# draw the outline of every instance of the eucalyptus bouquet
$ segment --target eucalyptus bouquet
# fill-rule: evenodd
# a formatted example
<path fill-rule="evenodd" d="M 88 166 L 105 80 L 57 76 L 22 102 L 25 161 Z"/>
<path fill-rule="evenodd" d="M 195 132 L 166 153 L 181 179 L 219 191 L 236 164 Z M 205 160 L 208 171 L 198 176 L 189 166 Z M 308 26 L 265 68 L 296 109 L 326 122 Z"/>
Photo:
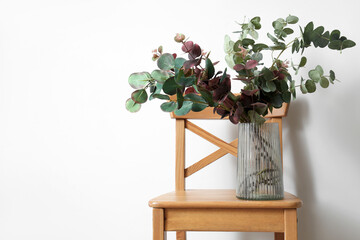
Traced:
<path fill-rule="evenodd" d="M 211 61 L 209 57 L 210 53 L 206 53 L 199 45 L 185 38 L 183 34 L 175 35 L 175 41 L 181 44 L 181 48 L 187 58 L 180 57 L 176 54 L 164 53 L 162 46 L 153 51 L 153 60 L 157 62 L 158 69 L 151 72 L 140 72 L 131 74 L 128 80 L 131 87 L 136 89 L 126 103 L 126 108 L 131 112 L 137 112 L 146 101 L 156 99 L 165 100 L 160 107 L 164 112 L 173 112 L 177 115 L 184 115 L 191 111 L 197 112 L 213 106 L 214 111 L 223 118 L 228 116 L 230 121 L 235 124 L 242 122 L 250 122 L 260 124 L 265 122 L 264 116 L 276 108 L 280 108 L 284 102 L 289 103 L 291 98 L 295 99 L 297 87 L 303 94 L 315 92 L 318 85 L 326 88 L 336 80 L 335 73 L 331 69 L 327 75 L 319 64 L 308 72 L 308 78 L 298 77 L 299 69 L 304 67 L 308 61 L 304 55 L 298 64 L 280 59 L 283 53 L 287 50 L 294 54 L 303 54 L 305 49 L 312 46 L 316 48 L 326 48 L 340 51 L 356 46 L 355 42 L 341 35 L 339 30 L 325 31 L 323 26 L 314 27 L 313 22 L 309 22 L 303 29 L 300 25 L 300 36 L 294 38 L 290 41 L 285 41 L 294 33 L 293 26 L 299 21 L 298 17 L 290 15 L 285 19 L 279 18 L 271 23 L 274 29 L 274 34 L 266 33 L 272 44 L 258 43 L 258 32 L 261 28 L 260 17 L 255 17 L 241 24 L 241 29 L 235 33 L 239 33 L 239 40 L 233 41 L 229 36 L 225 36 L 224 50 L 226 54 L 225 61 L 230 68 L 236 71 L 237 75 L 233 78 L 227 73 L 227 68 L 223 71 L 216 71 L 214 67 L 218 62 Z M 231 91 L 231 80 L 240 81 L 245 84 L 238 95 Z M 266 51 L 270 51 L 272 59 L 270 66 L 264 66 L 262 54 Z"/>

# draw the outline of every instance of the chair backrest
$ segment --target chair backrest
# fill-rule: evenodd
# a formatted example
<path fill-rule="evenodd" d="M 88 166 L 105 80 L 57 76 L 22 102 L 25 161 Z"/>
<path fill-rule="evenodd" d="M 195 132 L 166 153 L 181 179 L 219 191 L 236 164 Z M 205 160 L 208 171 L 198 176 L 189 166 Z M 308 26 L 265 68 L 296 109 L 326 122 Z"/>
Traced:
<path fill-rule="evenodd" d="M 175 185 L 176 191 L 181 191 L 185 190 L 185 178 L 195 173 L 228 153 L 236 157 L 237 157 L 237 147 L 238 139 L 228 143 L 208 132 L 191 122 L 190 119 L 222 119 L 219 115 L 213 113 L 213 108 L 207 108 L 200 112 L 190 112 L 187 114 L 182 116 L 178 116 L 171 112 L 171 117 L 176 120 L 176 154 Z M 187 129 L 219 147 L 219 149 L 192 165 L 186 168 L 185 165 L 185 129 Z M 266 116 L 268 122 L 275 122 L 279 124 L 279 129 L 281 152 L 282 156 L 282 118 L 286 116 L 289 105 L 284 102 L 282 108 L 276 109 Z"/>

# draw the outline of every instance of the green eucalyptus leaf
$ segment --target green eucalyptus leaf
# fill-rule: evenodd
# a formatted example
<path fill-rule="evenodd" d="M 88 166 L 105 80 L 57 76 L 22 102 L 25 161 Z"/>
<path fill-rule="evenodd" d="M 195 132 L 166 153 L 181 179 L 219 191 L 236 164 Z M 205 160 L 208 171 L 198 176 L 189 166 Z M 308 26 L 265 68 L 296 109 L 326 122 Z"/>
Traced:
<path fill-rule="evenodd" d="M 214 68 L 213 64 L 209 58 L 207 58 L 205 64 L 205 68 L 207 72 L 208 78 L 209 79 L 210 79 L 214 76 L 215 72 L 215 68 Z"/>
<path fill-rule="evenodd" d="M 328 45 L 329 48 L 335 50 L 341 50 L 342 48 L 342 41 L 340 40 L 331 40 L 329 44 Z"/>
<path fill-rule="evenodd" d="M 275 94 L 277 95 L 273 95 L 270 100 L 271 104 L 274 108 L 281 108 L 282 106 L 282 104 L 284 101 L 281 95 L 282 94 Z M 291 98 L 291 94 L 289 93 L 290 94 L 290 98 Z"/>
<path fill-rule="evenodd" d="M 170 70 L 174 68 L 175 66 L 175 61 L 173 55 L 168 53 L 166 53 L 161 55 L 157 62 L 157 66 L 162 70 Z"/>
<path fill-rule="evenodd" d="M 292 52 L 293 54 L 296 50 L 298 52 L 299 51 L 299 47 L 300 43 L 298 39 L 297 38 L 293 41 L 295 42 L 292 44 Z"/>
<path fill-rule="evenodd" d="M 136 103 L 130 98 L 128 99 L 127 100 L 125 104 L 126 109 L 130 112 L 134 113 L 139 111 L 141 107 L 141 105 L 137 103 Z"/>
<path fill-rule="evenodd" d="M 199 90 L 200 93 L 203 98 L 211 107 L 215 105 L 214 104 L 211 92 L 210 92 L 206 90 Z"/>
<path fill-rule="evenodd" d="M 160 93 L 162 89 L 163 85 L 164 84 L 156 83 L 155 87 L 155 91 L 153 92 L 152 93 L 149 98 L 149 100 L 153 100 L 154 99 L 153 95 L 157 94 L 161 94 Z"/>
<path fill-rule="evenodd" d="M 229 66 L 232 70 L 235 65 L 234 58 L 233 60 L 233 55 L 226 55 L 225 58 L 225 60 L 228 66 Z"/>
<path fill-rule="evenodd" d="M 141 89 L 145 87 L 152 79 L 151 75 L 147 72 L 137 72 L 139 73 L 134 73 L 129 76 L 128 81 L 128 82 L 132 88 L 137 89 Z"/>
<path fill-rule="evenodd" d="M 309 93 L 308 92 L 306 88 L 304 79 L 301 77 L 301 80 L 300 89 L 303 94 Z"/>
<path fill-rule="evenodd" d="M 314 26 L 313 22 L 309 22 L 304 29 L 303 38 L 305 45 L 306 46 L 310 45 L 311 41 L 311 35 L 313 31 Z"/>
<path fill-rule="evenodd" d="M 290 103 L 291 99 L 291 93 L 289 91 L 285 91 L 287 92 L 283 92 L 281 95 L 281 99 L 282 97 L 283 102 Z M 296 94 L 295 92 L 295 96 L 296 98 Z"/>
<path fill-rule="evenodd" d="M 315 40 L 321 37 L 324 31 L 324 27 L 322 26 L 320 26 L 318 27 L 311 32 L 310 36 L 310 40 L 314 42 L 314 40 Z M 318 45 L 314 46 L 317 47 L 317 46 Z"/>
<path fill-rule="evenodd" d="M 208 107 L 208 104 L 200 103 L 195 103 L 195 101 L 192 105 L 192 109 L 191 110 L 195 112 L 199 112 L 203 110 L 207 107 Z"/>
<path fill-rule="evenodd" d="M 290 28 L 284 28 L 283 31 L 288 35 L 292 34 L 293 33 L 295 32 Z"/>
<path fill-rule="evenodd" d="M 140 90 L 135 90 L 131 95 L 131 99 L 136 103 L 137 103 L 141 104 L 146 102 L 148 97 L 147 93 L 145 89 L 138 89 Z"/>
<path fill-rule="evenodd" d="M 163 90 L 166 94 L 171 95 L 172 95 L 176 94 L 176 90 L 179 86 L 176 82 L 174 77 L 172 77 L 165 81 L 165 83 L 163 85 Z"/>
<path fill-rule="evenodd" d="M 228 53 L 233 53 L 234 43 L 227 34 L 226 36 L 225 34 L 224 41 L 224 49 L 225 53 L 230 54 Z"/>
<path fill-rule="evenodd" d="M 322 67 L 319 65 L 317 65 L 315 69 L 315 70 L 319 72 L 320 76 L 323 76 L 324 72 Z"/>
<path fill-rule="evenodd" d="M 321 78 L 321 77 L 320 73 L 316 70 L 310 70 L 308 74 L 308 75 L 310 78 L 311 79 L 315 82 L 319 82 Z"/>
<path fill-rule="evenodd" d="M 246 38 L 241 41 L 242 45 L 247 47 L 248 45 L 252 45 L 256 42 L 252 39 Z"/>
<path fill-rule="evenodd" d="M 179 109 L 182 107 L 184 100 L 183 93 L 181 89 L 177 88 L 176 90 L 176 94 L 178 106 L 178 110 Z"/>
<path fill-rule="evenodd" d="M 259 52 L 264 49 L 267 49 L 268 47 L 268 45 L 260 43 L 258 44 L 253 45 L 253 48 L 252 48 L 254 52 Z"/>
<path fill-rule="evenodd" d="M 299 20 L 299 18 L 295 16 L 290 15 L 286 18 L 286 22 L 289 24 L 296 24 Z"/>
<path fill-rule="evenodd" d="M 165 112 L 173 112 L 177 107 L 177 103 L 172 101 L 170 102 L 166 102 L 161 104 L 160 106 L 161 110 L 163 110 Z"/>
<path fill-rule="evenodd" d="M 196 80 L 196 76 L 192 76 L 188 77 L 183 76 L 179 78 L 177 82 L 179 84 L 186 87 L 192 86 L 195 82 Z"/>
<path fill-rule="evenodd" d="M 194 93 L 190 93 L 186 95 L 185 94 L 184 99 L 194 101 L 192 102 L 206 103 L 206 102 L 201 95 L 198 95 Z"/>
<path fill-rule="evenodd" d="M 180 116 L 185 115 L 190 112 L 190 111 L 192 108 L 193 102 L 189 101 L 184 101 L 182 107 L 179 109 L 177 109 L 174 111 L 175 115 Z"/>
<path fill-rule="evenodd" d="M 271 91 L 269 92 L 274 92 L 276 90 L 276 86 L 274 82 L 272 81 L 266 81 L 266 84 L 267 88 Z"/>
<path fill-rule="evenodd" d="M 322 48 L 326 47 L 329 43 L 329 31 L 326 31 L 323 35 L 315 40 L 313 40 L 314 44 L 315 45 L 321 48 Z"/>
<path fill-rule="evenodd" d="M 326 77 L 322 76 L 320 82 L 320 86 L 323 88 L 327 88 L 329 85 L 329 81 Z"/>
<path fill-rule="evenodd" d="M 176 72 L 178 72 L 180 69 L 181 67 L 182 69 L 184 62 L 187 60 L 184 58 L 176 58 L 174 61 L 174 67 Z"/>
<path fill-rule="evenodd" d="M 333 84 L 335 79 L 335 75 L 334 71 L 330 70 L 330 79 L 329 79 L 332 84 Z"/>
<path fill-rule="evenodd" d="M 255 39 L 258 39 L 258 33 L 254 30 L 252 28 L 249 32 L 249 35 Z"/>
<path fill-rule="evenodd" d="M 308 93 L 312 93 L 316 91 L 316 86 L 314 81 L 312 80 L 307 80 L 305 84 L 305 86 L 307 90 Z"/>
<path fill-rule="evenodd" d="M 330 35 L 330 41 L 337 40 L 341 39 L 340 38 L 340 31 L 338 30 L 333 30 Z"/>
<path fill-rule="evenodd" d="M 164 83 L 170 76 L 168 72 L 161 70 L 155 70 L 151 73 L 151 77 L 156 80 L 156 81 L 160 83 Z"/>
<path fill-rule="evenodd" d="M 155 98 L 163 100 L 170 100 L 170 97 L 168 95 L 160 94 L 154 94 L 153 93 L 152 98 Z"/>
<path fill-rule="evenodd" d="M 305 66 L 307 62 L 307 59 L 304 55 L 301 59 L 299 66 L 300 67 L 304 67 Z"/>
<path fill-rule="evenodd" d="M 256 30 L 259 30 L 261 27 L 260 21 L 260 17 L 257 16 L 257 17 L 252 18 L 250 21 L 254 26 Z"/>
<path fill-rule="evenodd" d="M 256 123 L 258 125 L 263 125 L 261 124 L 265 123 L 266 120 L 262 117 L 255 111 L 253 110 L 249 110 L 247 114 L 248 114 L 249 117 L 251 122 L 254 123 Z"/>
<path fill-rule="evenodd" d="M 350 48 L 355 46 L 357 44 L 351 40 L 344 40 L 342 44 L 342 49 Z"/>
<path fill-rule="evenodd" d="M 275 28 L 273 29 L 279 30 L 283 29 L 286 25 L 287 24 L 285 20 L 281 18 L 278 19 L 272 23 L 272 26 Z"/>
<path fill-rule="evenodd" d="M 251 57 L 252 60 L 257 60 L 255 61 L 259 62 L 263 59 L 263 55 L 259 52 L 255 52 Z"/>

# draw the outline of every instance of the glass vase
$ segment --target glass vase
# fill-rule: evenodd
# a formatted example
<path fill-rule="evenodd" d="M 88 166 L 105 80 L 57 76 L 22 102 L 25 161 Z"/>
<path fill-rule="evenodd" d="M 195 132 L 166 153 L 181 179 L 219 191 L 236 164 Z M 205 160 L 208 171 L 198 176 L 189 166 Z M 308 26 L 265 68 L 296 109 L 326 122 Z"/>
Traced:
<path fill-rule="evenodd" d="M 254 123 L 240 123 L 238 127 L 238 136 L 237 179 L 236 196 L 241 199 L 252 200 L 274 200 L 283 199 L 284 194 L 281 152 L 280 145 L 279 128 L 278 123 L 265 123 L 261 125 L 258 125 Z"/>

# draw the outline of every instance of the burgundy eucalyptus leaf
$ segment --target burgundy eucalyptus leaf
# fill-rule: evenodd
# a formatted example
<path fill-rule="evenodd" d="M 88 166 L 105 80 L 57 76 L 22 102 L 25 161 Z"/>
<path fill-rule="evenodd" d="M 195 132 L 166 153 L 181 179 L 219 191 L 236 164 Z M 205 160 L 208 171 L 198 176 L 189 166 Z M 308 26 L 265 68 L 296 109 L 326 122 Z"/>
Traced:
<path fill-rule="evenodd" d="M 241 64 L 237 64 L 232 68 L 236 71 L 240 71 L 246 68 L 245 67 L 245 66 Z"/>
<path fill-rule="evenodd" d="M 247 61 L 245 65 L 245 69 L 249 70 L 255 68 L 258 64 L 259 63 L 255 60 L 250 60 L 248 61 Z"/>
<path fill-rule="evenodd" d="M 259 89 L 249 90 L 245 90 L 243 89 L 241 90 L 242 94 L 243 94 L 247 96 L 252 96 L 259 91 Z"/>
<path fill-rule="evenodd" d="M 201 49 L 199 45 L 198 44 L 194 44 L 192 49 L 191 50 L 189 56 L 191 53 L 192 57 L 196 57 L 195 58 L 200 56 L 201 54 Z"/>
<path fill-rule="evenodd" d="M 230 92 L 231 88 L 231 81 L 229 77 L 226 77 L 221 83 L 220 82 L 218 86 L 213 92 L 213 97 L 215 101 L 218 101 L 224 98 Z"/>
<path fill-rule="evenodd" d="M 251 106 L 256 107 L 261 107 L 259 108 L 266 107 L 267 107 L 267 104 L 259 102 L 258 102 L 251 104 Z"/>
<path fill-rule="evenodd" d="M 223 118 L 229 115 L 229 112 L 221 108 L 216 108 L 216 113 L 220 115 L 221 117 L 222 118 Z M 215 108 L 214 109 L 215 111 Z"/>
<path fill-rule="evenodd" d="M 174 53 L 172 55 L 175 60 L 177 56 L 177 55 L 178 54 Z"/>
<path fill-rule="evenodd" d="M 194 93 L 196 93 L 195 89 L 193 88 L 195 87 L 189 87 L 185 90 L 185 94 Z"/>
<path fill-rule="evenodd" d="M 185 69 L 189 69 L 196 66 L 200 64 L 200 63 L 199 59 L 195 59 L 191 60 L 185 61 L 183 65 Z"/>
<path fill-rule="evenodd" d="M 235 115 L 231 115 L 230 114 L 229 119 L 233 124 L 238 124 L 240 119 L 239 118 L 239 117 Z"/>
<path fill-rule="evenodd" d="M 182 51 L 186 53 L 190 52 L 192 50 L 193 46 L 194 45 L 192 41 L 188 41 L 184 43 L 182 47 Z"/>

